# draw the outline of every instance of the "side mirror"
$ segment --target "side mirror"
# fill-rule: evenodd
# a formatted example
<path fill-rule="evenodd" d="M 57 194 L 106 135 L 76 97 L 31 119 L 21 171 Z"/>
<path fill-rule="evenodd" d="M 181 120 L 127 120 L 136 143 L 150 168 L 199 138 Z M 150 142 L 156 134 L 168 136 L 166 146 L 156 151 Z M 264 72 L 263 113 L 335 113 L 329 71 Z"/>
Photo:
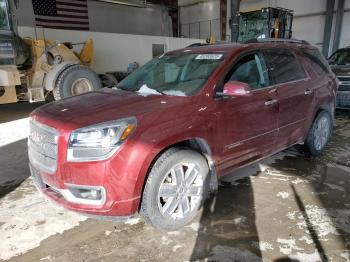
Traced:
<path fill-rule="evenodd" d="M 229 81 L 224 85 L 223 92 L 217 93 L 217 95 L 225 97 L 235 97 L 250 96 L 251 94 L 251 90 L 250 86 L 246 83 L 235 81 Z"/>

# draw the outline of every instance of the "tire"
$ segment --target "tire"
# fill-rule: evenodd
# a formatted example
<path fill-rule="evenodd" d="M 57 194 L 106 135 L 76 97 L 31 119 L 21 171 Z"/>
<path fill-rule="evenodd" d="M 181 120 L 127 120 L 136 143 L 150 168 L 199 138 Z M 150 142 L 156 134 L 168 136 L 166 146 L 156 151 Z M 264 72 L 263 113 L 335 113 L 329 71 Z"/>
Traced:
<path fill-rule="evenodd" d="M 305 142 L 305 146 L 306 152 L 310 154 L 312 156 L 317 156 L 321 154 L 322 154 L 327 143 L 328 142 L 332 132 L 333 127 L 333 123 L 331 115 L 326 111 L 325 112 L 324 110 L 319 112 L 312 125 L 309 131 Z"/>
<path fill-rule="evenodd" d="M 97 90 L 101 88 L 101 83 L 99 78 L 97 74 L 93 71 L 87 67 L 82 65 L 73 65 L 64 70 L 58 77 L 54 90 L 53 88 L 53 93 L 55 100 L 59 100 L 65 98 L 84 93 Z"/>
<path fill-rule="evenodd" d="M 116 87 L 118 83 L 118 81 L 113 74 L 107 73 L 105 74 L 100 74 L 99 77 L 103 87 L 110 87 L 108 88 Z"/>
<path fill-rule="evenodd" d="M 161 230 L 177 230 L 190 222 L 195 217 L 208 195 L 209 177 L 209 170 L 207 162 L 203 156 L 195 151 L 187 149 L 171 148 L 163 153 L 157 160 L 153 166 L 147 179 L 144 189 L 141 202 L 140 213 L 148 223 Z M 181 178 L 181 170 L 183 170 L 183 174 L 189 183 L 181 186 L 186 179 L 177 182 L 177 177 Z"/>

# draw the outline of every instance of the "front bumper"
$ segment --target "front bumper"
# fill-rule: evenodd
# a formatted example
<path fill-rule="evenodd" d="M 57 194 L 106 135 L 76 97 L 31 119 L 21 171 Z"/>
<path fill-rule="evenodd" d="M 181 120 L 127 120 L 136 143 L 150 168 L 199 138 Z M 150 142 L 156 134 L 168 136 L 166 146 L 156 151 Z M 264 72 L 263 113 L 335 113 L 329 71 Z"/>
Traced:
<path fill-rule="evenodd" d="M 67 161 L 67 146 L 71 132 L 76 127 L 66 126 L 65 128 L 64 123 L 51 119 L 44 118 L 39 115 L 33 115 L 32 119 L 57 131 L 57 137 L 46 136 L 45 130 L 39 130 L 37 135 L 35 131 L 29 137 L 40 146 L 43 158 L 51 157 L 56 163 L 56 169 L 48 171 L 44 169 L 29 155 L 31 170 L 32 176 L 35 183 L 41 192 L 61 206 L 74 211 L 91 215 L 118 217 L 130 216 L 136 213 L 138 209 L 144 182 L 147 172 L 155 153 L 153 146 L 148 143 L 136 143 L 131 140 L 127 140 L 119 150 L 114 155 L 107 159 L 99 161 L 89 162 L 73 162 Z M 82 201 L 76 198 L 71 190 L 71 186 L 86 190 L 95 189 L 101 189 L 98 193 L 104 196 L 96 201 Z M 58 149 L 52 150 L 47 150 L 47 145 L 51 145 L 53 140 Z M 29 154 L 31 151 L 33 143 L 29 143 Z"/>
<path fill-rule="evenodd" d="M 32 164 L 29 164 L 31 175 L 34 183 L 38 190 L 42 192 L 44 195 L 57 204 L 69 210 L 97 217 L 128 217 L 134 214 L 137 210 L 140 201 L 140 197 L 135 197 L 127 199 L 115 200 L 116 196 L 112 191 L 110 195 L 111 187 L 106 189 L 102 186 L 95 186 L 93 181 L 90 185 L 82 185 L 84 186 L 68 183 L 64 183 L 64 187 L 59 187 L 52 176 L 55 176 L 52 174 L 48 174 L 35 168 Z M 101 200 L 87 200 L 76 197 L 68 187 L 73 185 L 80 188 L 101 189 Z"/>
<path fill-rule="evenodd" d="M 139 204 L 143 181 L 144 176 L 147 170 L 144 170 L 144 167 L 141 154 L 134 152 L 144 152 L 136 146 L 135 150 L 127 148 L 119 152 L 109 159 L 104 161 L 87 163 L 72 163 L 64 161 L 58 163 L 56 172 L 52 174 L 47 173 L 41 170 L 30 162 L 30 169 L 33 180 L 37 188 L 46 196 L 58 204 L 70 210 L 96 216 L 119 217 L 130 216 L 137 212 Z M 93 188 L 101 189 L 102 198 L 98 201 L 84 200 L 76 198 L 68 188 L 73 185 L 82 188 Z"/>

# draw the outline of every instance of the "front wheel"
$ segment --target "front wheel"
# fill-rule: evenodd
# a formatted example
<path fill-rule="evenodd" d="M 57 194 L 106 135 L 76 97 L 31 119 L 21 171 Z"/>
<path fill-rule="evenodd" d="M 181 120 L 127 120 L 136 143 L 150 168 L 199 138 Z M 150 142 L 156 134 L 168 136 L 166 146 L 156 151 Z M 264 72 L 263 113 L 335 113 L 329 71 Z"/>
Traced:
<path fill-rule="evenodd" d="M 97 74 L 86 66 L 81 65 L 77 64 L 79 65 L 74 65 L 69 67 L 62 72 L 59 76 L 56 82 L 56 85 L 53 91 L 53 95 L 56 100 L 81 94 L 92 91 L 97 90 L 101 88 L 101 83 L 99 78 Z"/>
<path fill-rule="evenodd" d="M 305 146 L 308 153 L 309 153 L 313 156 L 317 156 L 321 154 L 323 151 L 331 135 L 333 126 L 333 123 L 331 115 L 326 111 L 321 111 L 317 116 L 314 121 L 309 131 L 307 138 L 305 142 Z"/>
<path fill-rule="evenodd" d="M 180 228 L 187 224 L 195 217 L 202 205 L 208 193 L 209 168 L 207 163 L 203 156 L 197 152 L 187 149 L 181 149 L 173 148 L 168 150 L 159 157 L 152 168 L 147 179 L 144 190 L 142 199 L 140 212 L 147 222 L 160 229 L 167 230 L 175 230 Z"/>

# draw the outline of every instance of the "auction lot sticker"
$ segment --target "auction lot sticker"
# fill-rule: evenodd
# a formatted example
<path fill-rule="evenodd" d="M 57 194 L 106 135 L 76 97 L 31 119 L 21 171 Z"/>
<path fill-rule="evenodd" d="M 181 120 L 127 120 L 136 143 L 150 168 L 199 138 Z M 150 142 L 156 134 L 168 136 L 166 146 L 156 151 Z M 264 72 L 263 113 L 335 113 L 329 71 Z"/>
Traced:
<path fill-rule="evenodd" d="M 222 58 L 223 54 L 200 54 L 198 55 L 197 55 L 195 59 L 200 60 L 218 60 Z"/>

